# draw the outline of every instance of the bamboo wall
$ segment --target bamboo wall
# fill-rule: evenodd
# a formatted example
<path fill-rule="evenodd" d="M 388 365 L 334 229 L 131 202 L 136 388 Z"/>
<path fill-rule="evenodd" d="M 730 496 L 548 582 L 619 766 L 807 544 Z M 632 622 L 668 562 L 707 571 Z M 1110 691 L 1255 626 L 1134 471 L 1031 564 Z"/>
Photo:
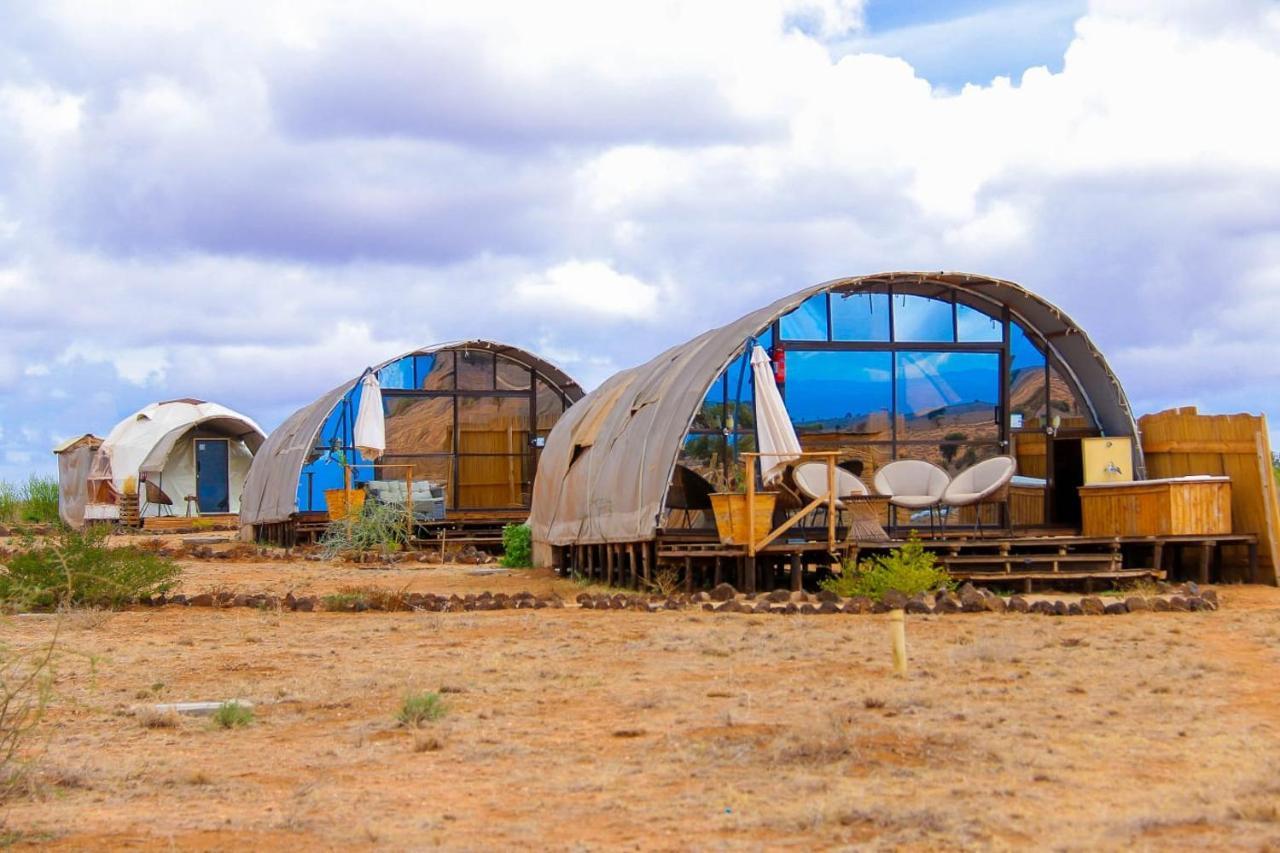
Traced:
<path fill-rule="evenodd" d="M 1277 498 L 1266 417 L 1245 414 L 1201 416 L 1193 406 L 1143 416 L 1139 421 L 1148 477 L 1155 479 L 1199 474 L 1226 475 L 1232 479 L 1232 524 L 1234 532 L 1258 534 L 1259 540 L 1259 573 L 1249 581 L 1276 585 L 1280 555 L 1280 503 Z"/>

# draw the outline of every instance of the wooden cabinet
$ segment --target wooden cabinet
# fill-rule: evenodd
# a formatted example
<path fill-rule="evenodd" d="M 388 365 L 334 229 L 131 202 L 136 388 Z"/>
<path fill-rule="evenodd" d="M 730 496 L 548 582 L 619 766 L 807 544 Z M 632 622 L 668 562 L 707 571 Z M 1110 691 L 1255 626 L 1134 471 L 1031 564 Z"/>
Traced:
<path fill-rule="evenodd" d="M 1082 511 L 1082 534 L 1088 536 L 1165 536 L 1230 534 L 1232 530 L 1231 509 L 1231 483 L 1229 477 L 1190 477 L 1173 479 L 1091 484 L 1079 488 Z"/>

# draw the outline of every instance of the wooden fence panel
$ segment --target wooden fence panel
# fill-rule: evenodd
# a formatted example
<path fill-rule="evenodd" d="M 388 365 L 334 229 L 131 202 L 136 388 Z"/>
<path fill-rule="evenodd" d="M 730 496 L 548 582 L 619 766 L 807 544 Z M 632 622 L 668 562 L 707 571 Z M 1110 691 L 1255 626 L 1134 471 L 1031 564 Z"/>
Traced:
<path fill-rule="evenodd" d="M 1203 474 L 1230 476 L 1232 481 L 1232 517 L 1234 532 L 1258 534 L 1259 540 L 1259 574 L 1247 580 L 1275 585 L 1280 564 L 1280 510 L 1272 468 L 1269 435 L 1265 417 L 1245 414 L 1203 416 L 1192 406 L 1144 416 L 1138 420 L 1148 477 L 1154 479 Z"/>

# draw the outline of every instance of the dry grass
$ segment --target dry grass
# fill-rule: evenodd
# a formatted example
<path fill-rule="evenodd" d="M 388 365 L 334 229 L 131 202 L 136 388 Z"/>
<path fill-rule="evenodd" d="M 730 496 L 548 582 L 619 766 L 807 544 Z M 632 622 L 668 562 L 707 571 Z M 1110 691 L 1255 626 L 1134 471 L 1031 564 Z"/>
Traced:
<path fill-rule="evenodd" d="M 1012 847 L 1260 849 L 1280 843 L 1276 813 L 1280 734 L 1273 684 L 1280 682 L 1280 591 L 1240 588 L 1225 611 L 1080 620 L 986 615 L 909 618 L 910 676 L 892 679 L 887 624 L 877 617 L 780 617 L 556 610 L 473 613 L 283 613 L 273 622 L 243 609 L 162 608 L 119 613 L 93 631 L 97 671 L 77 662 L 59 672 L 46 765 L 76 768 L 81 781 L 50 796 L 10 803 L 9 826 L 68 849 L 111 847 L 124 838 L 143 848 L 427 846 L 480 849 L 526 846 L 537 837 L 578 848 L 1008 848 Z M 315 595 L 352 586 L 401 591 L 516 591 L 500 577 L 469 577 L 462 568 L 361 571 L 320 564 L 276 565 L 259 575 L 255 566 L 205 568 L 200 584 L 237 587 L 232 571 Z M 140 720 L 111 709 L 131 706 L 140 692 L 169 701 L 240 695 L 264 710 L 253 726 L 228 734 L 197 723 L 140 732 Z M 392 718 L 410 688 L 434 685 L 450 706 L 448 716 L 421 728 L 396 726 Z M 12 641 L 30 649 L 47 636 L 50 624 L 24 619 L 12 626 Z M 573 585 L 530 572 L 526 588 L 573 597 Z"/>

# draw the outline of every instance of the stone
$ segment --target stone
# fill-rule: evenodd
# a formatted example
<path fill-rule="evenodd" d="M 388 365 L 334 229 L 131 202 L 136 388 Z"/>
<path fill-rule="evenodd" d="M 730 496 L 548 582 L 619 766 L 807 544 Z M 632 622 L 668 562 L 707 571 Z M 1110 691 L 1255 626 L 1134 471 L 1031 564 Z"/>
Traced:
<path fill-rule="evenodd" d="M 581 605 L 586 606 L 594 607 L 594 599 L 589 593 L 584 592 L 577 594 L 576 599 L 577 603 Z"/>
<path fill-rule="evenodd" d="M 709 602 L 704 602 L 702 605 L 702 609 L 705 611 L 715 611 L 717 606 Z"/>
<path fill-rule="evenodd" d="M 870 612 L 876 614 L 886 613 L 893 609 L 890 605 L 883 600 L 873 602 Z"/>
<path fill-rule="evenodd" d="M 1019 595 L 1013 595 L 1008 602 L 1008 610 L 1012 612 L 1021 613 L 1026 613 L 1030 611 L 1030 606 L 1025 598 Z"/>
<path fill-rule="evenodd" d="M 1157 597 L 1150 600 L 1151 609 L 1156 612 L 1168 612 L 1172 609 L 1170 603 L 1166 598 Z"/>
<path fill-rule="evenodd" d="M 734 598 L 723 602 L 716 608 L 716 612 L 721 613 L 734 613 L 738 612 L 740 605 L 738 601 Z"/>
<path fill-rule="evenodd" d="M 1190 610 L 1194 612 L 1205 611 L 1211 609 L 1211 606 L 1202 598 L 1197 596 L 1187 598 L 1187 603 Z"/>
<path fill-rule="evenodd" d="M 710 600 L 720 602 L 726 602 L 736 597 L 737 592 L 733 586 L 727 583 L 721 583 L 710 592 Z"/>
<path fill-rule="evenodd" d="M 987 611 L 995 613 L 1003 613 L 1008 610 L 1008 606 L 1004 599 L 999 596 L 994 595 L 984 596 L 983 603 Z"/>
<path fill-rule="evenodd" d="M 977 593 L 976 587 L 970 582 L 966 582 L 956 591 L 962 600 L 965 595 L 969 593 Z"/>
<path fill-rule="evenodd" d="M 811 596 L 802 590 L 788 593 L 788 600 L 797 604 L 802 604 L 811 602 Z"/>
<path fill-rule="evenodd" d="M 816 606 L 810 603 L 806 603 L 801 605 L 800 606 L 800 612 L 805 615 L 817 614 L 818 610 Z"/>
<path fill-rule="evenodd" d="M 1106 605 L 1098 596 L 1085 596 L 1080 601 L 1081 608 L 1086 615 L 1096 616 L 1104 614 Z"/>
<path fill-rule="evenodd" d="M 202 593 L 189 598 L 188 602 L 191 606 L 202 607 L 209 607 L 213 606 L 215 602 L 215 598 L 212 594 L 206 593 Z"/>
<path fill-rule="evenodd" d="M 1160 594 L 1169 594 L 1174 592 L 1174 587 L 1165 581 L 1157 581 L 1156 584 L 1157 592 Z"/>
<path fill-rule="evenodd" d="M 295 609 L 300 612 L 313 612 L 316 604 L 316 598 L 308 596 L 296 599 Z"/>
<path fill-rule="evenodd" d="M 695 603 L 703 603 L 711 600 L 710 595 L 705 591 L 696 592 L 691 600 Z"/>
<path fill-rule="evenodd" d="M 789 601 L 791 595 L 788 590 L 778 589 L 767 594 L 766 598 L 769 602 L 778 603 L 785 603 Z"/>
<path fill-rule="evenodd" d="M 1170 610 L 1177 612 L 1189 612 L 1190 608 L 1185 598 L 1175 595 L 1169 600 Z"/>
<path fill-rule="evenodd" d="M 915 614 L 930 614 L 932 610 L 922 595 L 917 595 L 910 598 L 907 602 L 904 608 L 906 613 Z"/>
<path fill-rule="evenodd" d="M 941 595 L 936 598 L 933 610 L 934 614 L 944 614 L 957 613 L 961 612 L 961 606 L 958 600 L 954 596 L 946 595 Z"/>
<path fill-rule="evenodd" d="M 1198 597 L 1201 591 L 1199 585 L 1193 581 L 1189 581 L 1183 585 L 1182 589 L 1184 594 L 1188 597 Z"/>
<path fill-rule="evenodd" d="M 908 598 L 905 594 L 897 590 L 886 590 L 881 599 L 881 603 L 891 610 L 905 608 Z"/>
<path fill-rule="evenodd" d="M 1135 612 L 1150 611 L 1151 607 L 1146 598 L 1139 596 L 1130 596 L 1124 600 L 1126 606 L 1129 612 Z"/>
<path fill-rule="evenodd" d="M 1076 616 L 1085 615 L 1085 612 L 1079 603 L 1073 602 L 1067 605 L 1067 615 L 1072 616 Z"/>
<path fill-rule="evenodd" d="M 1210 603 L 1217 609 L 1219 602 L 1218 592 L 1212 589 L 1203 589 L 1200 594 L 1201 598 Z"/>
<path fill-rule="evenodd" d="M 838 602 L 839 598 L 838 594 L 830 590 L 823 589 L 819 591 L 816 595 L 817 600 L 819 603 Z"/>
<path fill-rule="evenodd" d="M 828 600 L 826 601 L 822 601 L 817 607 L 817 612 L 821 614 L 832 614 L 840 612 L 839 605 L 833 601 Z"/>
<path fill-rule="evenodd" d="M 965 584 L 962 588 L 959 597 L 962 610 L 966 612 L 980 612 L 985 610 L 984 602 L 984 596 L 969 584 Z"/>
<path fill-rule="evenodd" d="M 172 596 L 170 596 L 168 600 L 170 604 L 185 606 L 188 604 L 188 597 L 184 594 L 179 593 Z"/>
<path fill-rule="evenodd" d="M 1108 615 L 1118 615 L 1128 613 L 1128 609 L 1124 602 L 1114 602 L 1106 605 L 1105 612 Z"/>
<path fill-rule="evenodd" d="M 753 611 L 756 613 L 767 613 L 771 611 L 771 602 L 768 600 L 763 598 L 754 604 Z"/>
<path fill-rule="evenodd" d="M 843 606 L 843 611 L 847 613 L 862 614 L 870 612 L 872 606 L 872 602 L 867 596 L 855 596 L 848 599 Z"/>

